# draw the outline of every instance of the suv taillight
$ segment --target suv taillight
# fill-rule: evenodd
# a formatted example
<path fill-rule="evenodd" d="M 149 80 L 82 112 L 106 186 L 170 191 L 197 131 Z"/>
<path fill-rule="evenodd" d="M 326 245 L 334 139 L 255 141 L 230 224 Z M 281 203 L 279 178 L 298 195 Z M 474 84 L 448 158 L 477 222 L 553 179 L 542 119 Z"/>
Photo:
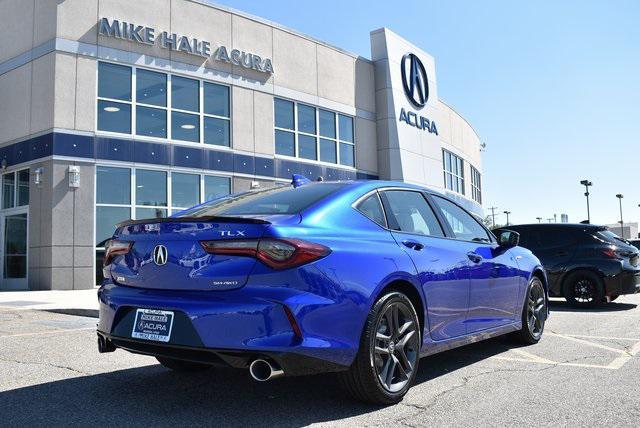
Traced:
<path fill-rule="evenodd" d="M 110 240 L 105 244 L 105 254 L 103 264 L 105 266 L 109 265 L 114 257 L 118 255 L 122 255 L 127 254 L 130 250 L 134 242 Z"/>
<path fill-rule="evenodd" d="M 602 254 L 607 257 L 609 258 L 616 259 L 621 259 L 621 257 L 616 251 L 614 248 L 607 248 L 602 250 Z"/>
<path fill-rule="evenodd" d="M 289 238 L 283 239 L 267 239 L 253 240 L 203 241 L 200 242 L 205 251 L 210 254 L 234 255 L 243 256 L 254 257 L 261 261 L 273 269 L 284 269 L 299 266 L 319 259 L 329 254 L 331 250 L 329 248 L 322 245 L 301 240 Z"/>

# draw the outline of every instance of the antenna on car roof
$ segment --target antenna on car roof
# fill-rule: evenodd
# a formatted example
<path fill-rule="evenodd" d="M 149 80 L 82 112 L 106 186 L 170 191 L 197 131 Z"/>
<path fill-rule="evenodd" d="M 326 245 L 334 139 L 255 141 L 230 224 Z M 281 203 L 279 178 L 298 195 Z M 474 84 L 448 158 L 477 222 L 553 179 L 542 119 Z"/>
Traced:
<path fill-rule="evenodd" d="M 302 186 L 311 182 L 311 180 L 303 175 L 297 174 L 292 174 L 292 180 L 291 185 L 295 188 Z"/>

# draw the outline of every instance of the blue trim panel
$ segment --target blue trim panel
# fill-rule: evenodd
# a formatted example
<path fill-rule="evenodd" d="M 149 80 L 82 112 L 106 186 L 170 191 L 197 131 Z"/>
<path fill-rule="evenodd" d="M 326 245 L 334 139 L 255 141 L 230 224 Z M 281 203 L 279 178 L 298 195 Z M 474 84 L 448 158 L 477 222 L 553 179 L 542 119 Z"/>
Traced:
<path fill-rule="evenodd" d="M 0 161 L 6 161 L 6 167 L 47 157 L 52 155 L 95 160 L 106 160 L 143 163 L 167 166 L 172 166 L 277 178 L 290 179 L 292 174 L 302 174 L 312 179 L 322 176 L 326 180 L 378 179 L 377 175 L 292 160 L 260 157 L 226 151 L 211 149 L 207 147 L 199 148 L 121 138 L 82 135 L 57 132 L 53 132 L 9 145 L 0 148 Z"/>

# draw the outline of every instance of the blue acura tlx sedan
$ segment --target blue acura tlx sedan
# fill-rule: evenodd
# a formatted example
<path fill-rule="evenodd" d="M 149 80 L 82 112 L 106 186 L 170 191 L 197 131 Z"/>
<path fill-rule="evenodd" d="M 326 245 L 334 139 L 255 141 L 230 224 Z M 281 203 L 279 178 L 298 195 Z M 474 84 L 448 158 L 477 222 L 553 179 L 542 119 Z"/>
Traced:
<path fill-rule="evenodd" d="M 497 238 L 462 207 L 437 192 L 404 183 L 377 181 L 313 182 L 297 179 L 292 185 L 237 194 L 207 202 L 164 219 L 134 220 L 121 223 L 106 248 L 103 284 L 99 291 L 100 312 L 98 339 L 100 353 L 120 349 L 155 356 L 162 365 L 178 371 L 205 370 L 217 365 L 248 369 L 254 379 L 262 381 L 279 376 L 337 372 L 347 390 L 358 399 L 384 405 L 400 401 L 415 379 L 420 357 L 507 333 L 530 345 L 540 340 L 548 313 L 547 280 L 539 260 L 528 250 L 518 247 L 518 233 L 504 229 Z"/>

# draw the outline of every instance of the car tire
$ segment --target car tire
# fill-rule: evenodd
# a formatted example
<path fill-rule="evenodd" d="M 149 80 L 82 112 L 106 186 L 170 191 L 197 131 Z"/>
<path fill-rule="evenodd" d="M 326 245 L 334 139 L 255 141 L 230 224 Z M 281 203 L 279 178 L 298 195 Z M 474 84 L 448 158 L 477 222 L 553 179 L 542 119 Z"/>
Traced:
<path fill-rule="evenodd" d="M 621 296 L 618 295 L 613 295 L 609 296 L 608 302 L 612 302 L 616 300 L 616 299 Z M 605 298 L 605 302 L 606 304 L 606 300 Z"/>
<path fill-rule="evenodd" d="M 195 372 L 209 370 L 213 366 L 206 364 L 200 363 L 169 358 L 163 357 L 156 357 L 158 362 L 165 367 L 174 371 L 181 372 Z"/>
<path fill-rule="evenodd" d="M 530 281 L 527 290 L 522 312 L 522 328 L 513 335 L 518 342 L 529 345 L 538 343 L 542 336 L 547 316 L 547 299 L 543 284 L 540 279 L 534 276 Z"/>
<path fill-rule="evenodd" d="M 373 306 L 367 317 L 361 338 L 359 349 L 354 362 L 348 371 L 339 373 L 343 385 L 350 395 L 361 401 L 378 405 L 388 405 L 400 402 L 414 381 L 418 368 L 421 339 L 421 328 L 414 306 L 406 295 L 396 291 L 392 291 L 383 295 Z"/>
<path fill-rule="evenodd" d="M 602 279 L 595 273 L 587 270 L 573 271 L 568 275 L 564 282 L 564 297 L 571 306 L 582 308 L 592 308 L 602 304 L 605 300 L 605 291 Z"/>

